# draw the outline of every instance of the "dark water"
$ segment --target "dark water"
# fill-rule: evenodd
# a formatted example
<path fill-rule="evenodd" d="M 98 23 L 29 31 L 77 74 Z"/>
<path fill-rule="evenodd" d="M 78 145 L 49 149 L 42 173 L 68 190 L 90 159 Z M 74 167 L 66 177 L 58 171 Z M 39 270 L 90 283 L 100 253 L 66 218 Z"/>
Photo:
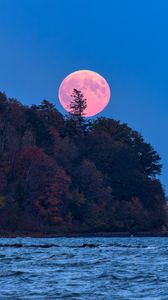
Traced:
<path fill-rule="evenodd" d="M 155 299 L 168 300 L 168 238 L 58 238 L 48 239 L 26 238 L 16 238 L 12 239 L 0 239 L 0 299 L 96 299 Z"/>

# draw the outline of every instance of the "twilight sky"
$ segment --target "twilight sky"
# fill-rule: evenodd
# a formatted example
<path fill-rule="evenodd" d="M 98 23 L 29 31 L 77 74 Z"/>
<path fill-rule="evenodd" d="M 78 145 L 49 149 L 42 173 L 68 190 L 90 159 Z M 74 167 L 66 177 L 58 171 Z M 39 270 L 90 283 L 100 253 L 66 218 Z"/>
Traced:
<path fill-rule="evenodd" d="M 61 0 L 0 0 L 0 90 L 5 92 L 10 97 L 14 97 L 26 104 L 38 103 L 45 98 L 54 102 L 60 111 L 64 112 L 59 103 L 57 94 L 59 86 L 64 77 L 70 73 L 80 69 L 87 69 L 95 71 L 105 77 L 111 87 L 112 97 L 110 103 L 99 116 L 105 116 L 117 119 L 127 123 L 133 128 L 140 131 L 147 141 L 151 143 L 160 154 L 164 165 L 161 181 L 168 191 L 168 144 L 166 132 L 168 125 L 168 20 L 167 16 L 168 6 L 168 0 Z"/>

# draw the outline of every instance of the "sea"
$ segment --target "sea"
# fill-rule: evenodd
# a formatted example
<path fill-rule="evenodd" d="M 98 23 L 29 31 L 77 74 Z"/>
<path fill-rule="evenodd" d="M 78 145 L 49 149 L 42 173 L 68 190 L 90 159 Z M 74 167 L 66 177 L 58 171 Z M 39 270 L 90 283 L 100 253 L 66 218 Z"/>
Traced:
<path fill-rule="evenodd" d="M 142 299 L 161 300 L 168 300 L 168 238 L 143 237 L 139 238 L 134 237 L 124 238 L 99 237 L 33 238 L 0 238 L 0 299 L 49 299 L 96 300 L 101 299 L 118 300 L 138 300 Z"/>

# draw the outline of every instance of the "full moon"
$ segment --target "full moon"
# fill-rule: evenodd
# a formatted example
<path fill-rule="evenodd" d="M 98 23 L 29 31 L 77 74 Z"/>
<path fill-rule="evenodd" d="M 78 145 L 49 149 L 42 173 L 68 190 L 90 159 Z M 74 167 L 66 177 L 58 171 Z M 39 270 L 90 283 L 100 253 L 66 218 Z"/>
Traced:
<path fill-rule="evenodd" d="M 59 89 L 59 94 L 58 94 L 61 105 L 63 106 L 65 110 L 70 111 L 69 105 L 72 100 L 71 94 L 72 95 L 74 89 L 80 90 L 84 96 L 86 100 L 87 106 L 84 112 L 84 116 L 87 117 L 93 116 L 101 112 L 107 105 L 110 99 L 110 88 L 107 82 L 102 76 L 95 72 L 88 70 L 79 70 L 68 75 L 62 82 Z"/>

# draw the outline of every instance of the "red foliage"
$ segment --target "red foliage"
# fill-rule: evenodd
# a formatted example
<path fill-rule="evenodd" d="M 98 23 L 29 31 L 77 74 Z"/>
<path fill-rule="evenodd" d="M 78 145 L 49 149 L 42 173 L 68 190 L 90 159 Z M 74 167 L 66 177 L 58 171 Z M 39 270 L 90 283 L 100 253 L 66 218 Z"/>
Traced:
<path fill-rule="evenodd" d="M 53 178 L 50 178 L 50 179 L 41 191 L 37 194 L 37 198 L 35 202 L 35 206 L 39 214 L 43 217 L 48 221 L 55 224 L 59 224 L 63 222 L 64 213 L 65 207 L 68 207 L 70 199 L 71 199 L 71 194 L 69 188 L 70 183 L 70 179 L 66 174 L 64 170 L 60 168 L 58 168 Z"/>

